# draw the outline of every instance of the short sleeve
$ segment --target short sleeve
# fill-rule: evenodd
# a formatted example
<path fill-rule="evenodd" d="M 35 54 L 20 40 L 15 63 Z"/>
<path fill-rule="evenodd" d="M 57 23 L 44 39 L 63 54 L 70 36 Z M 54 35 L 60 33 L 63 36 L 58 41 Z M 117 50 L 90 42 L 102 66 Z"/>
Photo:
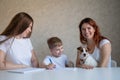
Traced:
<path fill-rule="evenodd" d="M 104 39 L 100 41 L 100 45 L 99 46 L 100 48 L 104 45 L 108 43 L 109 43 L 111 42 L 107 39 Z"/>
<path fill-rule="evenodd" d="M 43 61 L 44 64 L 46 65 L 50 64 L 49 58 L 50 59 L 51 59 L 50 56 L 46 56 L 44 60 Z"/>
<path fill-rule="evenodd" d="M 6 54 L 9 49 L 12 43 L 11 43 L 13 39 L 14 38 L 11 38 L 9 39 L 4 42 L 0 44 L 0 50 L 4 51 Z M 6 39 L 8 37 L 4 36 L 0 36 L 0 41 L 2 41 Z"/>

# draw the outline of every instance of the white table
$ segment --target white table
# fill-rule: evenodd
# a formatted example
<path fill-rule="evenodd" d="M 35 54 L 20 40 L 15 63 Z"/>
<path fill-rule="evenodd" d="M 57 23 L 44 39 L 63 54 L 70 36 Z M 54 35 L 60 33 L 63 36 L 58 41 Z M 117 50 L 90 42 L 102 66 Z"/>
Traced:
<path fill-rule="evenodd" d="M 96 68 L 89 70 L 78 68 L 69 68 L 57 70 L 47 70 L 35 72 L 32 72 L 23 74 L 17 73 L 12 73 L 5 71 L 0 71 L 0 80 L 120 80 L 120 68 L 116 67 L 118 68 Z"/>

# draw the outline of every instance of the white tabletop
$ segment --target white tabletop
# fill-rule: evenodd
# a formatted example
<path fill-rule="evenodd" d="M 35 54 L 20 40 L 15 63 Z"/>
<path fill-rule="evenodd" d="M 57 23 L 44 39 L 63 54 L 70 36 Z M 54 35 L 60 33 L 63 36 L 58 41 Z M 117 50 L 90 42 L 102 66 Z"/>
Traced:
<path fill-rule="evenodd" d="M 13 73 L 6 71 L 0 71 L 0 80 L 120 80 L 120 68 L 116 67 L 118 68 L 95 68 L 90 70 L 78 68 L 70 68 L 55 70 L 46 70 L 34 72 L 24 73 L 25 74 L 17 73 Z"/>

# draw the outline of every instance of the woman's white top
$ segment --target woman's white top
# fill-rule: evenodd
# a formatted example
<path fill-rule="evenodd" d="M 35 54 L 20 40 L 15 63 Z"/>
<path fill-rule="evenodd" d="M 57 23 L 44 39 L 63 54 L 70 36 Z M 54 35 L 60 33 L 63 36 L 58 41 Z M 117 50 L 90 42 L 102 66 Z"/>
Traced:
<path fill-rule="evenodd" d="M 99 45 L 99 48 L 97 46 L 96 48 L 95 46 L 95 48 L 92 54 L 91 54 L 99 63 L 100 59 L 100 49 L 99 49 L 100 48 L 103 46 L 104 45 L 108 43 L 110 43 L 111 44 L 109 40 L 105 39 L 101 40 Z M 111 67 L 111 57 L 110 55 L 108 66 L 106 67 Z"/>
<path fill-rule="evenodd" d="M 0 45 L 0 50 L 2 50 L 6 55 L 6 61 L 13 62 L 11 63 L 18 64 L 22 64 L 30 66 L 32 66 L 31 62 L 32 52 L 31 52 L 33 48 L 33 47 L 29 38 L 15 39 L 17 38 L 11 38 L 9 39 L 3 43 L 1 44 Z M 5 39 L 7 37 L 3 36 L 0 36 L 0 41 Z"/>
<path fill-rule="evenodd" d="M 51 63 L 55 64 L 56 66 L 55 70 L 56 69 L 65 68 L 65 66 L 68 62 L 67 56 L 64 54 L 63 53 L 60 57 L 48 56 L 46 56 L 43 62 L 46 66 L 47 65 Z"/>

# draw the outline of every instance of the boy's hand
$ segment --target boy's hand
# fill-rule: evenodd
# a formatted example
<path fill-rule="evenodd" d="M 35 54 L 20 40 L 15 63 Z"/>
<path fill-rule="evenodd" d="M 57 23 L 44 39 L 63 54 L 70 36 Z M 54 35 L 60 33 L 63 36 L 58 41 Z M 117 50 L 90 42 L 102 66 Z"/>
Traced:
<path fill-rule="evenodd" d="M 55 68 L 57 66 L 53 64 L 50 64 L 46 66 L 46 68 L 51 70 Z"/>
<path fill-rule="evenodd" d="M 66 66 L 67 67 L 74 67 L 74 63 L 71 61 L 69 61 Z"/>

